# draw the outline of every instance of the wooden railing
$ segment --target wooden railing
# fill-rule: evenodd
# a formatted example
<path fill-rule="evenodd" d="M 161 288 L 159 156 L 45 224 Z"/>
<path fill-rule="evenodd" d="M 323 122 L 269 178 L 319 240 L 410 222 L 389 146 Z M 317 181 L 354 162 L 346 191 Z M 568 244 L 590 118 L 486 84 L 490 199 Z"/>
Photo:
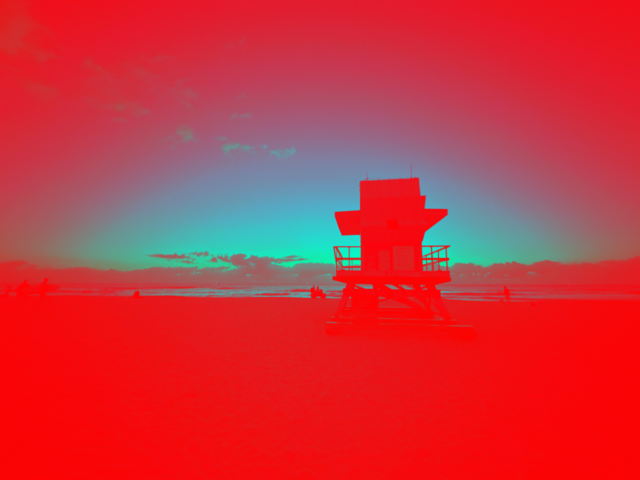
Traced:
<path fill-rule="evenodd" d="M 438 246 L 422 245 L 422 272 L 444 272 L 449 271 L 448 259 L 448 248 L 451 246 Z M 336 264 L 336 272 L 356 272 L 362 270 L 361 246 L 334 246 L 334 253 Z"/>
<path fill-rule="evenodd" d="M 357 246 L 334 246 L 334 252 L 336 263 L 336 271 L 361 271 L 361 262 L 360 251 L 361 247 Z M 353 250 L 354 253 L 357 249 L 357 257 L 351 255 Z"/>
<path fill-rule="evenodd" d="M 422 246 L 423 250 L 422 255 L 422 271 L 426 272 L 441 271 L 449 271 L 448 260 L 449 260 L 447 251 L 450 246 Z M 429 249 L 429 251 L 425 253 L 425 249 Z"/>

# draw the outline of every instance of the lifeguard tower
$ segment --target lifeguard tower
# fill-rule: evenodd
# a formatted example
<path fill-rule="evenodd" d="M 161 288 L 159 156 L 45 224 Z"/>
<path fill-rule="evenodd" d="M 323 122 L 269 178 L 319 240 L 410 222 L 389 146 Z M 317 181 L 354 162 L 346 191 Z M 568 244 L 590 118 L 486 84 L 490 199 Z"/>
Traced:
<path fill-rule="evenodd" d="M 419 178 L 392 180 L 365 180 L 360 182 L 360 210 L 335 212 L 336 221 L 342 235 L 360 235 L 361 246 L 335 246 L 336 275 L 332 279 L 346 284 L 336 313 L 326 324 L 327 333 L 335 333 L 366 328 L 415 331 L 451 328 L 464 336 L 474 336 L 475 332 L 472 326 L 460 325 L 451 318 L 436 286 L 450 281 L 448 246 L 422 246 L 425 232 L 449 214 L 446 209 L 425 209 L 426 196 L 420 194 Z M 394 304 L 385 307 L 382 302 Z"/>

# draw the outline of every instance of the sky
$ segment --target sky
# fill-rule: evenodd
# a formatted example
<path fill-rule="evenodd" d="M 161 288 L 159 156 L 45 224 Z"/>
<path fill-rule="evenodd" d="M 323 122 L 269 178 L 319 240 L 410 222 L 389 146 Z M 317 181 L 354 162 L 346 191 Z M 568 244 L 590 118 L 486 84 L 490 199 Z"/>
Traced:
<path fill-rule="evenodd" d="M 46 1 L 0 0 L 0 262 L 21 261 L 43 267 L 130 270 L 160 267 L 210 268 L 225 265 L 237 268 L 248 261 L 308 271 L 333 262 L 333 245 L 358 245 L 359 237 L 340 237 L 333 212 L 358 209 L 360 180 L 419 177 L 427 208 L 448 208 L 449 215 L 426 234 L 424 244 L 449 245 L 452 262 L 484 266 L 503 262 L 594 262 L 630 259 L 640 254 L 640 116 L 640 44 L 633 2 L 456 2 L 328 2 L 102 1 Z"/>

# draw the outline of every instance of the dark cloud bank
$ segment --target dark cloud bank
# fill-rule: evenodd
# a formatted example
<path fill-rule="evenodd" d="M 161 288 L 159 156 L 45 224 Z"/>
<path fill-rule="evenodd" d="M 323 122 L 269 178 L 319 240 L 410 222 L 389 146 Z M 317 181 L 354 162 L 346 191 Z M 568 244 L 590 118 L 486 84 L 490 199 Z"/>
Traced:
<path fill-rule="evenodd" d="M 304 285 L 333 283 L 331 277 L 335 271 L 335 265 L 328 263 L 299 263 L 289 268 L 282 263 L 305 260 L 293 255 L 281 258 L 249 256 L 242 254 L 212 256 L 208 263 L 211 267 L 182 266 L 176 267 L 157 267 L 127 271 L 80 268 L 55 269 L 33 265 L 23 261 L 12 261 L 0 263 L 0 283 L 14 284 L 27 280 L 31 283 L 39 283 L 44 277 L 57 284 L 138 284 L 177 285 L 242 284 Z M 624 261 L 607 261 L 595 263 L 563 264 L 546 260 L 528 265 L 512 262 L 484 267 L 472 264 L 456 264 L 451 267 L 452 282 L 459 284 L 591 284 L 640 285 L 640 256 Z M 163 256 L 159 258 L 173 257 L 172 260 L 181 261 L 184 257 L 180 255 Z"/>
<path fill-rule="evenodd" d="M 212 266 L 202 267 L 195 266 L 157 267 L 127 271 L 111 270 L 103 270 L 91 268 L 76 268 L 56 269 L 37 266 L 24 261 L 13 261 L 0 263 L 0 283 L 14 284 L 27 280 L 31 283 L 39 283 L 46 277 L 51 283 L 60 284 L 128 284 L 187 285 L 236 284 L 312 285 L 332 283 L 331 277 L 335 270 L 334 264 L 316 263 L 298 263 L 290 267 L 283 266 L 282 263 L 299 262 L 304 259 L 293 255 L 281 258 L 250 256 L 244 254 L 212 256 L 206 263 Z M 177 262 L 191 264 L 195 263 L 188 255 L 168 255 L 156 254 L 150 256 Z"/>
<path fill-rule="evenodd" d="M 485 267 L 472 264 L 457 263 L 451 267 L 452 282 L 459 284 L 485 284 L 500 283 L 523 284 L 581 284 L 596 285 L 601 284 L 640 285 L 640 256 L 628 260 L 618 261 L 606 261 L 595 263 L 586 263 L 566 264 L 550 261 L 536 262 L 530 265 L 521 264 L 516 262 L 509 262 L 502 264 L 495 264 Z"/>

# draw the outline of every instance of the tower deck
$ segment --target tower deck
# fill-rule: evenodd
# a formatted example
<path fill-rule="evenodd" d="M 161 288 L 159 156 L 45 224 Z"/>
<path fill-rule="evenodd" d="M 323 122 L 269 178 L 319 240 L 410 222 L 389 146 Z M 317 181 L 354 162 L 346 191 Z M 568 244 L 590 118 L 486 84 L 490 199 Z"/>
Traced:
<path fill-rule="evenodd" d="M 448 282 L 451 280 L 448 264 L 449 259 L 447 253 L 449 246 L 437 246 L 423 245 L 422 254 L 421 268 L 417 270 L 396 270 L 390 269 L 386 270 L 363 268 L 361 254 L 361 247 L 355 246 L 334 246 L 334 252 L 336 264 L 336 274 L 332 279 L 342 283 L 369 284 L 367 285 L 382 284 L 418 285 L 436 285 Z"/>

